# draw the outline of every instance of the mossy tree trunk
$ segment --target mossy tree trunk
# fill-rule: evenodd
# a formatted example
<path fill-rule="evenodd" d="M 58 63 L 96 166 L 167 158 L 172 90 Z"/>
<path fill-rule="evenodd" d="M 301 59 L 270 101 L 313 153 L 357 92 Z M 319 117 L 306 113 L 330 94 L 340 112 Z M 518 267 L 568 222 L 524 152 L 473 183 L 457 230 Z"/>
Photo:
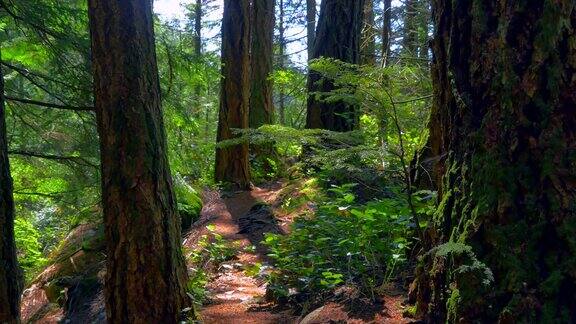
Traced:
<path fill-rule="evenodd" d="M 333 58 L 347 63 L 358 64 L 360 60 L 360 48 L 364 6 L 364 0 L 323 0 L 321 4 L 320 15 L 318 23 L 313 54 L 313 58 Z M 328 93 L 335 90 L 335 85 L 331 80 L 324 78 L 318 71 L 310 70 L 308 77 L 308 87 L 309 95 L 307 105 L 307 113 L 306 128 L 313 129 L 325 129 L 335 131 L 351 131 L 356 127 L 358 119 L 356 106 L 343 101 L 327 102 L 314 93 Z"/>
<path fill-rule="evenodd" d="M 428 243 L 436 248 L 424 255 L 417 273 L 416 290 L 418 312 L 430 323 L 450 322 L 515 323 L 573 323 L 576 319 L 576 134 L 576 6 L 573 0 L 495 1 L 478 0 L 468 1 L 434 0 L 433 13 L 436 30 L 433 45 L 434 105 L 430 127 L 432 156 L 442 157 L 435 170 L 438 175 L 440 204 L 428 230 Z"/>
<path fill-rule="evenodd" d="M 95 103 L 100 139 L 102 182 L 102 197 L 107 247 L 107 270 L 105 286 L 105 299 L 108 323 L 177 323 L 181 318 L 181 311 L 191 304 L 185 290 L 187 278 L 184 260 L 181 250 L 180 226 L 167 156 L 166 138 L 162 115 L 153 26 L 152 3 L 147 0 L 89 0 L 89 11 L 92 48 Z"/>
<path fill-rule="evenodd" d="M 14 231 L 14 206 L 12 181 L 8 156 L 8 147 L 6 130 L 5 115 L 4 84 L 3 75 L 0 68 L 0 323 L 19 323 L 20 307 L 20 300 L 22 277 L 17 261 Z"/>
<path fill-rule="evenodd" d="M 222 23 L 222 73 L 219 118 L 217 138 L 217 142 L 237 138 L 232 129 L 247 129 L 249 125 L 250 72 L 250 2 L 246 0 L 224 0 L 224 15 Z M 231 183 L 242 189 L 250 189 L 250 174 L 248 154 L 248 142 L 216 149 L 216 161 L 215 180 L 219 182 Z"/>

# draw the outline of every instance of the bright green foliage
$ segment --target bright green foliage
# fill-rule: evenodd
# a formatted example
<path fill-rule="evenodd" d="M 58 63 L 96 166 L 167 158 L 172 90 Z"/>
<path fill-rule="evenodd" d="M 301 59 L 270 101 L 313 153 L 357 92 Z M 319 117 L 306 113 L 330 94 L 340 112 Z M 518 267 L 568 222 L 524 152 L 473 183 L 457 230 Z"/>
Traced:
<path fill-rule="evenodd" d="M 20 266 L 23 268 L 26 280 L 27 281 L 31 280 L 33 276 L 41 267 L 45 265 L 47 260 L 43 257 L 41 248 L 42 248 L 40 241 L 40 234 L 33 224 L 23 218 L 17 218 L 15 221 L 15 231 L 17 251 Z"/>
<path fill-rule="evenodd" d="M 319 207 L 315 215 L 305 215 L 297 219 L 293 225 L 290 234 L 285 236 L 268 234 L 264 242 L 270 249 L 270 257 L 274 260 L 275 269 L 268 277 L 270 288 L 276 297 L 287 297 L 289 288 L 295 288 L 300 292 L 316 294 L 344 283 L 357 285 L 366 295 L 374 297 L 374 289 L 389 280 L 399 266 L 405 259 L 405 252 L 409 245 L 407 234 L 412 226 L 409 208 L 399 199 L 383 199 L 363 204 L 355 203 L 356 197 L 350 191 L 353 185 L 340 186 L 329 189 L 331 197 Z"/>
<path fill-rule="evenodd" d="M 194 222 L 199 218 L 202 207 L 202 200 L 198 192 L 181 177 L 178 175 L 174 177 L 174 188 L 178 205 L 178 209 L 182 222 L 182 231 L 189 229 L 193 222 Z"/>

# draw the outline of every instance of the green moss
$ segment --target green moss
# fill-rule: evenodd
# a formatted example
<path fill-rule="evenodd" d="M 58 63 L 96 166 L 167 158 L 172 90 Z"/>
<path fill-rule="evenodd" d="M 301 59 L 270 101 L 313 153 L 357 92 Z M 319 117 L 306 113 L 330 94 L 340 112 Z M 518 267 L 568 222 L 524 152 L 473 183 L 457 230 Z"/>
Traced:
<path fill-rule="evenodd" d="M 459 311 L 459 306 L 461 301 L 459 289 L 453 289 L 447 301 L 447 322 L 452 323 L 456 323 L 460 312 Z"/>

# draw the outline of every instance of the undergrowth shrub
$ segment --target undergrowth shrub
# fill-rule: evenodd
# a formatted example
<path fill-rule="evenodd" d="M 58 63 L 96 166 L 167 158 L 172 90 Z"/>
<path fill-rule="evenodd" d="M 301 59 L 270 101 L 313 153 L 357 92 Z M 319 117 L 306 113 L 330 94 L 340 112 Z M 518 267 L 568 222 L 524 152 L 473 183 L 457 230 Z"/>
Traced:
<path fill-rule="evenodd" d="M 182 230 L 186 230 L 199 218 L 202 207 L 202 200 L 199 193 L 181 177 L 177 175 L 174 178 L 174 188 L 177 200 L 177 208 L 181 218 L 181 226 Z"/>
<path fill-rule="evenodd" d="M 37 273 L 39 269 L 47 264 L 47 259 L 43 256 L 40 241 L 40 234 L 33 224 L 24 218 L 19 217 L 15 219 L 14 227 L 17 252 L 19 264 L 23 269 L 25 278 L 27 282 L 31 280 L 33 276 Z"/>
<path fill-rule="evenodd" d="M 288 235 L 267 234 L 264 243 L 270 250 L 270 256 L 274 263 L 274 268 L 267 278 L 271 295 L 278 299 L 289 297 L 290 288 L 306 294 L 318 294 L 344 283 L 356 285 L 366 296 L 374 298 L 376 288 L 390 280 L 398 268 L 405 260 L 405 252 L 409 244 L 407 238 L 413 226 L 410 210 L 401 196 L 372 201 L 364 204 L 358 204 L 351 190 L 354 185 L 343 185 L 329 189 L 332 198 L 320 204 L 317 211 L 313 214 L 304 215 L 296 219 Z"/>

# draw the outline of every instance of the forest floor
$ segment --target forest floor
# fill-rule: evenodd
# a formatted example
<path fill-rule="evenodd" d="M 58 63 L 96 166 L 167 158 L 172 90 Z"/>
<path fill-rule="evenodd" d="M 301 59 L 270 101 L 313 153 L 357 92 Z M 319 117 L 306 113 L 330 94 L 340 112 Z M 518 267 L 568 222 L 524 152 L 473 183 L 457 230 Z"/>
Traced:
<path fill-rule="evenodd" d="M 301 206 L 289 212 L 280 207 L 288 199 L 296 198 L 302 192 L 282 182 L 273 182 L 247 192 L 220 192 L 207 189 L 203 195 L 204 206 L 199 219 L 184 236 L 184 250 L 187 256 L 206 250 L 201 248 L 203 236 L 221 235 L 220 244 L 232 247 L 231 256 L 221 263 L 204 265 L 208 280 L 206 288 L 207 299 L 200 309 L 201 322 L 209 324 L 228 323 L 240 324 L 245 323 L 257 324 L 264 323 L 298 323 L 302 324 L 323 323 L 408 323 L 412 320 L 401 317 L 405 308 L 401 304 L 405 297 L 402 291 L 391 290 L 376 303 L 354 296 L 354 287 L 343 287 L 326 301 L 313 303 L 304 300 L 301 304 L 277 305 L 266 300 L 266 283 L 264 275 L 270 268 L 265 247 L 260 244 L 264 233 L 287 233 L 294 218 L 312 206 L 305 198 Z M 85 224 L 74 229 L 62 243 L 55 261 L 40 273 L 24 292 L 22 303 L 22 323 L 105 323 L 105 314 L 103 292 L 103 281 L 105 270 L 103 228 L 101 224 Z M 196 271 L 191 263 L 189 273 Z M 258 271 L 252 271 L 257 263 Z"/>
<path fill-rule="evenodd" d="M 184 241 L 185 247 L 193 249 L 201 237 L 208 234 L 207 226 L 211 225 L 212 231 L 219 234 L 238 250 L 234 258 L 215 267 L 207 285 L 208 301 L 201 311 L 201 320 L 206 323 L 373 323 L 406 323 L 411 322 L 402 316 L 403 308 L 400 304 L 404 298 L 402 294 L 392 294 L 383 297 L 380 305 L 356 304 L 353 310 L 347 302 L 331 301 L 315 309 L 309 309 L 307 317 L 301 311 L 275 305 L 266 301 L 266 284 L 264 280 L 247 275 L 245 270 L 257 263 L 267 266 L 268 262 L 265 249 L 260 243 L 264 232 L 286 233 L 296 213 L 286 214 L 280 212 L 276 209 L 282 202 L 281 192 L 284 184 L 280 182 L 274 182 L 248 192 L 225 193 L 221 197 L 218 192 L 206 192 L 204 196 L 205 203 L 201 216 Z M 271 206 L 270 213 L 257 206 Z M 256 249 L 245 249 L 253 245 Z"/>

